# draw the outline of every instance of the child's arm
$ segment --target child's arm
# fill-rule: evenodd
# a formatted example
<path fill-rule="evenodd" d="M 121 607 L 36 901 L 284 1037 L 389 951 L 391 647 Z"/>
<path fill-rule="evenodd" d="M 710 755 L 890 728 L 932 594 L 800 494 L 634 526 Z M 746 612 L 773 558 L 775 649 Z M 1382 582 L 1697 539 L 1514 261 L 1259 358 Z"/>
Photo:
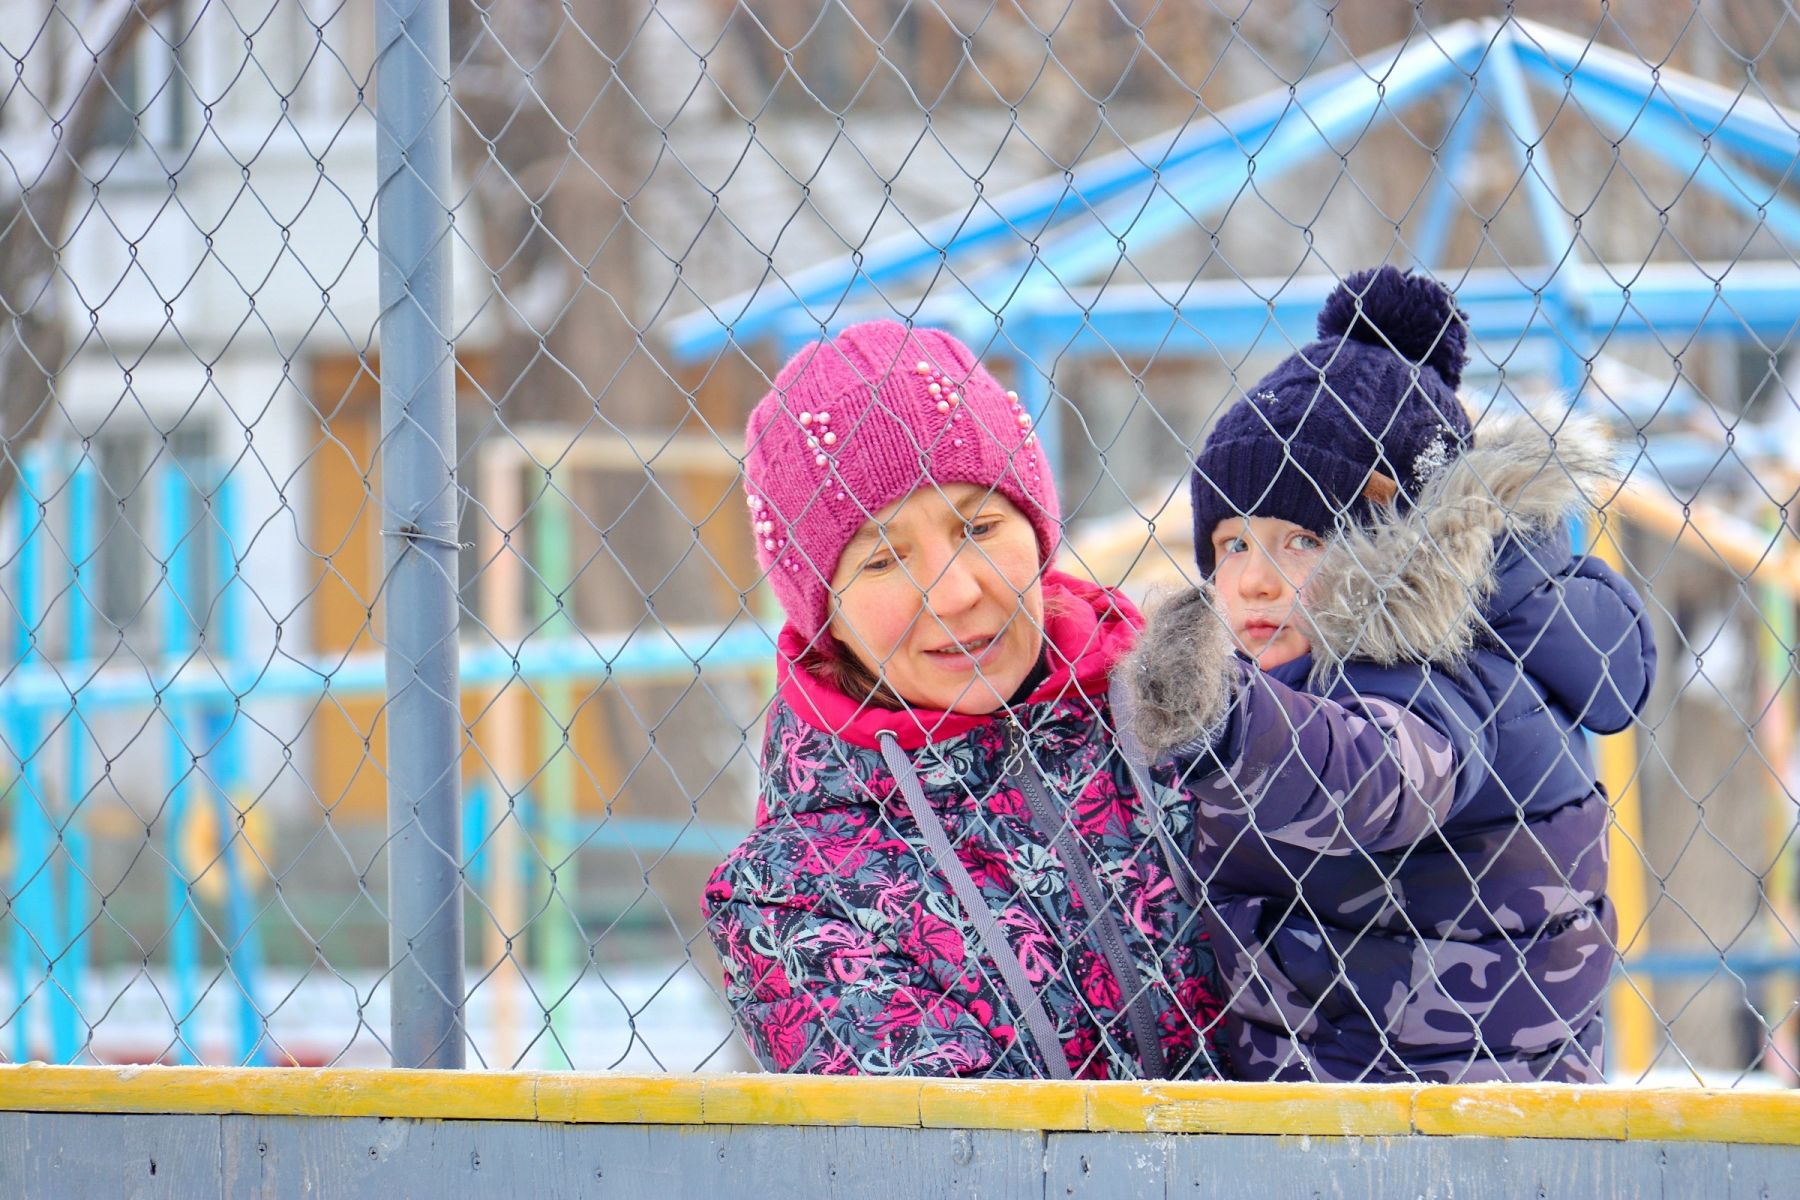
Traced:
<path fill-rule="evenodd" d="M 1174 747 L 1166 762 L 1201 807 L 1201 835 L 1216 837 L 1237 818 L 1268 838 L 1323 854 L 1388 851 L 1414 844 L 1449 817 L 1455 806 L 1459 755 L 1450 739 L 1416 714 L 1388 700 L 1370 696 L 1328 699 L 1291 688 L 1242 663 L 1243 683 L 1223 734 L 1213 745 Z"/>
<path fill-rule="evenodd" d="M 1157 609 L 1122 670 L 1126 672 L 1132 730 L 1158 766 L 1157 774 L 1197 799 L 1201 828 L 1216 836 L 1236 820 L 1253 826 L 1262 836 L 1330 854 L 1396 849 L 1416 842 L 1455 810 L 1472 734 L 1481 724 L 1470 714 L 1435 723 L 1393 700 L 1347 692 L 1330 699 L 1285 686 L 1234 654 L 1229 635 L 1203 590 L 1196 589 Z M 1426 680 L 1422 671 L 1412 690 L 1422 693 Z"/>

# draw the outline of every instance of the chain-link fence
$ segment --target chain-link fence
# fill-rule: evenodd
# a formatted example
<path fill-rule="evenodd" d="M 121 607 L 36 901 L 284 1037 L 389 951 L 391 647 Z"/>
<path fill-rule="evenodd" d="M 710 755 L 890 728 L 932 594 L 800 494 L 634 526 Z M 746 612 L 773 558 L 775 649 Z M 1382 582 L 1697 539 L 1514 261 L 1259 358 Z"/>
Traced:
<path fill-rule="evenodd" d="M 1534 995 L 1545 1012 L 1524 1076 L 1577 1057 L 1590 1077 L 1792 1085 L 1800 1059 L 1800 879 L 1796 875 L 1795 323 L 1800 320 L 1800 27 L 1785 3 L 1481 6 L 863 0 L 471 3 L 466 0 L 19 0 L 0 13 L 0 224 L 4 793 L 0 803 L 0 1056 L 65 1062 L 420 1063 L 685 1071 L 744 1068 L 1040 1074 L 1043 1020 L 1077 1073 L 1257 1074 L 1226 1032 L 1237 1019 L 1299 1039 L 1366 1024 L 1391 1069 L 1421 1001 L 1450 995 L 1427 1025 L 1489 1057 L 1495 995 Z M 1660 668 L 1610 732 L 1550 682 L 1569 645 L 1507 642 L 1482 580 L 1465 580 L 1475 650 L 1527 665 L 1454 747 L 1456 781 L 1505 776 L 1506 813 L 1449 807 L 1399 842 L 1281 846 L 1260 885 L 1206 834 L 1208 785 L 1124 773 L 1105 690 L 1050 669 L 1064 690 L 899 746 L 835 734 L 796 706 L 818 664 L 782 641 L 781 548 L 841 510 L 771 511 L 767 480 L 746 489 L 746 419 L 790 353 L 870 317 L 954 332 L 1015 396 L 1026 459 L 1040 447 L 1062 509 L 1061 570 L 1143 600 L 1156 585 L 1197 580 L 1187 472 L 1209 429 L 1313 333 L 1314 315 L 1344 276 L 1379 262 L 1422 267 L 1455 291 L 1470 331 L 1460 390 L 1476 445 L 1525 411 L 1547 474 L 1569 479 L 1574 418 L 1610 431 L 1619 475 L 1569 510 L 1574 563 L 1539 588 L 1616 681 L 1630 653 L 1563 589 L 1610 562 L 1641 598 Z M 1533 783 L 1503 769 L 1518 699 L 1564 737 Z M 970 372 L 906 356 L 858 385 L 925 388 L 950 413 Z M 1538 821 L 1566 766 L 1596 823 L 1572 841 Z M 846 419 L 795 404 L 793 433 L 835 463 Z M 1470 925 L 1500 931 L 1486 965 L 1446 957 Z M 1573 928 L 1592 931 L 1572 963 L 1539 954 Z M 1592 1000 L 1561 1007 L 1556 988 L 1598 970 Z M 1508 848 L 1475 866 L 1467 836 Z"/>

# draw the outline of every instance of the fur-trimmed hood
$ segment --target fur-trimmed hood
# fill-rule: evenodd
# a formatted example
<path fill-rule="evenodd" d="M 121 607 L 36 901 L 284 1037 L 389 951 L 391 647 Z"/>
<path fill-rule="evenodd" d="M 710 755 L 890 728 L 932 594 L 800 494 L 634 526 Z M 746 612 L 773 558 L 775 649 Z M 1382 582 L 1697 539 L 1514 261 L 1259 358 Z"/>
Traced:
<path fill-rule="evenodd" d="M 1473 446 L 1426 485 L 1413 506 L 1404 512 L 1385 511 L 1372 525 L 1347 528 L 1334 538 L 1305 586 L 1305 604 L 1314 628 L 1314 657 L 1321 672 L 1347 660 L 1451 666 L 1462 663 L 1479 642 L 1497 640 L 1522 659 L 1544 642 L 1546 622 L 1565 623 L 1584 614 L 1571 612 L 1555 579 L 1572 561 L 1562 526 L 1572 513 L 1605 502 L 1617 482 L 1612 441 L 1597 420 L 1572 414 L 1553 423 L 1524 415 L 1488 415 L 1477 428 Z M 1600 662 L 1617 646 L 1610 630 L 1594 630 L 1592 657 Z M 1570 679 L 1576 697 L 1592 703 L 1594 679 Z M 1546 602 L 1521 619 L 1515 610 L 1535 590 Z M 1621 604 L 1618 614 L 1629 627 L 1636 612 Z"/>

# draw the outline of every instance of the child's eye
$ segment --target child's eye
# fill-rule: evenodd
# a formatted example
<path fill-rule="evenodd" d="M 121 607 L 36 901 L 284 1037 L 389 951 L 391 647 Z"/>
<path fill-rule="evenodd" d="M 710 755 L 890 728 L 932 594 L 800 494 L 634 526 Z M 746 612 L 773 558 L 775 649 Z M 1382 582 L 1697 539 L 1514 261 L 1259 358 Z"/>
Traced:
<path fill-rule="evenodd" d="M 1299 551 L 1310 551 L 1323 549 L 1324 543 L 1322 539 L 1315 535 L 1308 533 L 1296 533 L 1290 540 L 1290 548 Z"/>
<path fill-rule="evenodd" d="M 862 572 L 874 574 L 886 571 L 894 565 L 895 560 L 892 554 L 883 553 L 872 557 L 866 561 L 861 568 Z"/>
<path fill-rule="evenodd" d="M 966 535 L 975 538 L 985 537 L 999 525 L 998 519 L 982 518 L 966 522 L 965 527 Z"/>
<path fill-rule="evenodd" d="M 1242 536 L 1225 539 L 1218 544 L 1217 553 L 1221 556 L 1245 552 L 1248 548 L 1248 543 Z"/>

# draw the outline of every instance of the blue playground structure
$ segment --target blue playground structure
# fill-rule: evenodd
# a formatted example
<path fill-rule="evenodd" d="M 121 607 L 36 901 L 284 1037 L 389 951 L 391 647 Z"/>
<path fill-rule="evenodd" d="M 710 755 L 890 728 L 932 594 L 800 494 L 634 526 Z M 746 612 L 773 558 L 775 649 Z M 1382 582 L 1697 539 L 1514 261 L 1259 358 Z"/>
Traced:
<path fill-rule="evenodd" d="M 1422 200 L 1408 215 L 1403 252 L 1452 286 L 1469 317 L 1473 353 L 1513 377 L 1545 376 L 1576 405 L 1593 407 L 1628 428 L 1626 474 L 1652 478 L 1665 495 L 1649 507 L 1665 520 L 1650 527 L 1674 539 L 1690 531 L 1719 564 L 1744 576 L 1786 562 L 1784 538 L 1702 502 L 1698 492 L 1727 461 L 1791 463 L 1784 431 L 1718 415 L 1708 424 L 1693 388 L 1679 381 L 1600 390 L 1589 381 L 1610 346 L 1650 342 L 1676 357 L 1698 341 L 1751 344 L 1774 358 L 1800 330 L 1800 273 L 1790 252 L 1766 260 L 1593 262 L 1552 160 L 1540 107 L 1578 106 L 1619 156 L 1652 161 L 1731 208 L 1746 228 L 1800 249 L 1800 202 L 1791 183 L 1800 149 L 1800 117 L 1748 91 L 1739 94 L 1529 21 L 1467 20 L 1206 116 L 1077 168 L 997 195 L 977 190 L 959 210 L 805 271 L 766 275 L 761 285 L 673 321 L 668 340 L 679 358 L 708 361 L 743 352 L 774 360 L 857 319 L 888 315 L 952 329 L 988 360 L 1007 360 L 1054 465 L 1071 454 L 1052 383 L 1056 364 L 1074 355 L 1238 361 L 1255 351 L 1284 353 L 1312 339 L 1312 318 L 1342 272 L 1367 264 L 1361 259 L 1279 278 L 1153 278 L 1159 244 L 1216 227 L 1247 192 L 1347 152 L 1372 129 L 1431 103 L 1441 106 L 1445 125 Z M 1508 148 L 1530 211 L 1538 256 L 1530 263 L 1477 268 L 1445 261 L 1453 225 L 1472 214 L 1457 185 L 1488 129 Z M 1642 903 L 1620 901 L 1625 986 L 1646 995 L 1651 979 L 1726 972 L 1740 981 L 1800 974 L 1793 944 L 1695 953 L 1649 950 Z M 1635 852 L 1636 745 L 1600 754 L 1627 842 L 1612 849 Z M 1766 886 L 1782 922 L 1793 915 L 1796 848 L 1789 844 Z M 1767 630 L 1791 630 L 1794 592 L 1754 585 Z M 1771 768 L 1781 779 L 1770 802 L 1790 821 L 1795 774 L 1769 731 Z M 1651 1061 L 1649 1026 L 1623 1022 L 1639 1043 L 1624 1059 L 1640 1067 Z M 1779 654 L 1762 666 L 1778 697 L 1788 667 Z M 1787 704 L 1770 704 L 1769 730 L 1791 723 Z M 1153 512 L 1181 489 L 1171 482 L 1148 500 Z M 1622 503 L 1612 520 L 1638 520 Z"/>
<path fill-rule="evenodd" d="M 1672 348 L 1711 338 L 1781 349 L 1800 324 L 1800 273 L 1792 260 L 1621 264 L 1590 261 L 1560 195 L 1533 95 L 1577 105 L 1632 154 L 1650 155 L 1785 244 L 1800 244 L 1800 209 L 1789 180 L 1800 146 L 1800 116 L 1531 23 L 1467 21 L 1394 51 L 1351 62 L 1061 175 L 971 203 L 910 233 L 705 307 L 667 326 L 672 356 L 692 362 L 748 351 L 765 360 L 862 316 L 896 314 L 954 329 L 979 349 L 1015 361 L 1017 382 L 1054 463 L 1067 454 L 1048 367 L 1071 352 L 1208 357 L 1299 345 L 1334 278 L 1326 271 L 1277 279 L 1110 282 L 1127 262 L 1151 263 L 1160 240 L 1195 231 L 1251 187 L 1341 152 L 1371 128 L 1413 107 L 1437 102 L 1450 115 L 1434 173 L 1406 245 L 1415 261 L 1454 285 L 1479 346 L 1498 360 L 1522 349 L 1580 403 L 1611 403 L 1643 438 L 1639 457 L 1672 476 L 1699 477 L 1726 455 L 1786 457 L 1777 433 L 1756 427 L 1656 431 L 1692 410 L 1693 396 L 1663 389 L 1596 400 L 1583 383 L 1606 346 L 1647 338 Z M 382 656 L 249 656 L 242 635 L 244 521 L 229 473 L 209 482 L 210 520 L 190 511 L 190 482 L 166 459 L 153 474 L 160 516 L 160 659 L 117 665 L 96 644 L 104 622 L 83 589 L 96 544 L 93 463 L 70 448 L 39 445 L 23 463 L 14 557 L 0 566 L 14 607 L 0 718 L 10 752 L 6 815 L 12 851 L 8 969 L 17 1003 L 8 1050 L 15 1062 L 29 1057 L 30 1011 L 45 1012 L 52 1058 L 74 1062 L 85 1043 L 83 983 L 96 916 L 81 807 L 101 768 L 83 722 L 108 710 L 157 715 L 166 745 L 159 795 L 177 1058 L 193 1060 L 191 1020 L 203 985 L 202 926 L 182 837 L 205 809 L 220 831 L 226 924 L 213 932 L 237 996 L 232 1061 L 254 1065 L 270 1053 L 259 998 L 264 957 L 257 929 L 271 904 L 234 837 L 253 801 L 244 712 L 259 702 L 384 694 Z M 773 652 L 773 634 L 743 620 L 725 628 L 523 638 L 518 645 L 464 644 L 460 662 L 464 688 L 761 668 Z M 1529 266 L 1456 270 L 1442 256 L 1463 204 L 1456 183 L 1487 128 L 1501 128 L 1528 197 L 1542 256 Z M 1800 970 L 1800 955 L 1752 953 L 1637 956 L 1628 971 L 1645 977 L 1726 969 L 1747 978 Z M 612 817 L 601 830 L 566 830 L 570 842 L 668 850 L 694 833 L 694 826 Z M 463 816 L 476 881 L 492 800 L 475 786 Z M 53 599 L 66 593 L 64 652 L 52 662 L 38 650 Z M 215 595 L 197 595 L 195 563 L 210 558 Z M 50 754 L 65 756 L 61 795 L 45 783 Z M 54 500 L 71 514 L 60 530 L 46 519 Z M 195 634 L 208 607 L 216 613 L 204 648 Z"/>
<path fill-rule="evenodd" d="M 1453 285 L 1479 345 L 1495 358 L 1534 342 L 1550 350 L 1560 386 L 1578 393 L 1585 369 L 1610 343 L 1649 338 L 1677 348 L 1701 337 L 1784 345 L 1800 320 L 1793 260 L 1614 264 L 1590 261 L 1560 193 L 1531 88 L 1557 104 L 1576 103 L 1623 151 L 1652 156 L 1788 244 L 1800 243 L 1800 210 L 1789 181 L 1800 146 L 1800 119 L 1753 95 L 1739 95 L 1531 22 L 1463 21 L 1405 46 L 1352 62 L 1149 139 L 1079 168 L 996 196 L 976 192 L 968 206 L 859 253 L 782 277 L 683 317 L 670 326 L 670 346 L 681 359 L 709 358 L 770 339 L 787 352 L 829 330 L 868 316 L 901 314 L 921 324 L 946 326 L 988 353 L 1011 357 L 1054 463 L 1061 447 L 1046 365 L 1071 352 L 1211 356 L 1290 347 L 1310 341 L 1312 315 L 1337 279 L 1326 271 L 1275 279 L 1117 282 L 1147 270 L 1161 241 L 1214 223 L 1247 190 L 1346 151 L 1370 130 L 1419 105 L 1442 104 L 1449 122 L 1408 244 L 1413 260 Z M 1442 261 L 1447 237 L 1465 206 L 1456 185 L 1484 128 L 1500 127 L 1527 195 L 1541 252 L 1535 264 L 1465 270 Z"/>
<path fill-rule="evenodd" d="M 257 656 L 243 637 L 244 606 L 255 603 L 240 560 L 250 526 L 228 471 L 195 481 L 191 466 L 162 455 L 144 485 L 156 495 L 157 643 L 154 656 L 119 641 L 119 630 L 104 618 L 91 591 L 97 546 L 96 464 L 78 449 L 39 444 L 23 458 L 14 552 L 0 567 L 13 608 L 10 661 L 0 687 L 0 721 L 10 756 L 3 792 L 12 857 L 6 889 L 17 898 L 5 915 L 11 994 L 16 998 L 6 1055 L 20 1063 L 47 1049 L 53 1062 L 77 1062 L 89 1040 L 84 1023 L 107 1009 L 86 993 L 97 913 L 92 843 L 82 805 L 107 769 L 87 723 L 107 713 L 129 712 L 160 728 L 164 744 L 160 779 L 117 783 L 121 791 L 140 786 L 156 813 L 165 890 L 166 945 L 146 946 L 143 965 L 166 959 L 175 1061 L 196 1061 L 194 1014 L 213 975 L 235 992 L 230 1062 L 251 1066 L 278 1057 L 267 1030 L 261 923 L 279 903 L 243 832 L 260 787 L 245 747 L 256 704 L 383 697 L 387 683 L 381 653 L 297 656 L 283 649 Z M 488 639 L 460 650 L 464 689 L 493 689 L 518 676 L 536 686 L 577 681 L 655 678 L 765 668 L 773 639 L 750 621 L 724 629 L 653 628 L 614 635 L 535 635 L 510 648 Z M 566 847 L 721 856 L 740 833 L 699 823 L 613 815 L 596 829 L 525 794 L 512 801 L 522 821 Z M 489 780 L 475 779 L 462 809 L 467 877 L 480 890 L 494 857 L 485 848 L 498 810 Z M 196 883 L 211 872 L 223 872 L 223 927 L 215 927 L 197 906 Z M 219 836 L 198 858 L 188 842 L 198 820 L 210 823 Z M 60 616 L 63 653 L 50 661 L 37 648 Z M 195 567 L 202 555 L 211 561 L 212 585 L 203 593 Z M 58 787 L 46 780 L 46 764 L 55 753 L 65 765 Z M 46 1014 L 47 1047 L 33 1039 L 33 1011 Z M 203 941 L 215 946 L 224 971 L 203 967 Z M 196 484 L 208 511 L 193 512 Z"/>

